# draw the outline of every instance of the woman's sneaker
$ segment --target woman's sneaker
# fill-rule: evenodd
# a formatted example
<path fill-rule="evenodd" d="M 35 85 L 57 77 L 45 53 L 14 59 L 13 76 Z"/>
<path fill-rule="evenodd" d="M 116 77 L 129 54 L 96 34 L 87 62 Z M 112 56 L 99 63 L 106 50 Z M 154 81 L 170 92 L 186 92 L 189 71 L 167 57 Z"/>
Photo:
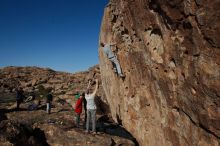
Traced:
<path fill-rule="evenodd" d="M 90 134 L 96 135 L 96 132 L 94 131 Z"/>

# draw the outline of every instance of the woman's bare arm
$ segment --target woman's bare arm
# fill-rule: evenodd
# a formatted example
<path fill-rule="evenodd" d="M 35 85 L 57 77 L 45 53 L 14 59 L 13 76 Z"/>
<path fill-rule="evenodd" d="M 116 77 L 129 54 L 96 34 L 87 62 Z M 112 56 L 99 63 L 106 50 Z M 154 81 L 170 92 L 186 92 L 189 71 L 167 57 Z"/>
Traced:
<path fill-rule="evenodd" d="M 96 81 L 96 85 L 95 89 L 92 94 L 94 97 L 96 93 L 98 88 L 98 79 L 94 80 Z"/>

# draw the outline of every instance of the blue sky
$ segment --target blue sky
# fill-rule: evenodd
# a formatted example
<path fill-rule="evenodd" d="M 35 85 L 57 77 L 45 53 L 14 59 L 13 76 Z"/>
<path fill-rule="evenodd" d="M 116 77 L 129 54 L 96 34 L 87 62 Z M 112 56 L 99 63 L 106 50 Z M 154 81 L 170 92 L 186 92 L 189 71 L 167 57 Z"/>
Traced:
<path fill-rule="evenodd" d="M 0 0 L 0 67 L 11 66 L 31 66 L 48 67 L 55 70 L 60 71 L 72 72 L 83 71 L 96 64 L 98 64 L 98 42 L 101 22 L 104 11 L 104 7 L 108 4 L 108 0 Z"/>

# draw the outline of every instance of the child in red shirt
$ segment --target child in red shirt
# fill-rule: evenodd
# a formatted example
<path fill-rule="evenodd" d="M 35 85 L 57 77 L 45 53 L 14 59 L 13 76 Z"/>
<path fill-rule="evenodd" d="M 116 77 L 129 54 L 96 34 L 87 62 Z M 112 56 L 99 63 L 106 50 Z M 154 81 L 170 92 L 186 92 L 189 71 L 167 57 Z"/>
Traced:
<path fill-rule="evenodd" d="M 79 127 L 80 119 L 80 115 L 82 112 L 82 107 L 83 97 L 84 96 L 80 95 L 77 100 L 76 102 L 74 112 L 75 110 L 76 120 L 75 118 L 76 127 Z"/>

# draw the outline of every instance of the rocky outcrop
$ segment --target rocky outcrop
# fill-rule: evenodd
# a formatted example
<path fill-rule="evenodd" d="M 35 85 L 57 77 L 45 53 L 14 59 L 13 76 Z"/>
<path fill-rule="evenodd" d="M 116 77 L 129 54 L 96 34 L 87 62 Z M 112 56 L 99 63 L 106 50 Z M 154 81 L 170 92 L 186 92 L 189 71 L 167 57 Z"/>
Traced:
<path fill-rule="evenodd" d="M 88 69 L 88 71 L 74 73 L 74 74 L 62 72 L 58 72 L 48 68 L 30 67 L 7 67 L 0 69 L 0 104 L 3 99 L 11 100 L 11 98 L 15 99 L 15 90 L 17 87 L 21 87 L 25 90 L 26 97 L 34 93 L 37 98 L 41 96 L 44 100 L 46 98 L 40 94 L 44 94 L 44 91 L 39 91 L 39 88 L 51 89 L 54 96 L 59 98 L 64 99 L 72 105 L 75 103 L 74 94 L 78 92 L 83 93 L 87 87 L 88 80 L 96 78 L 100 80 L 100 85 L 97 94 L 97 99 L 96 97 L 98 108 L 98 112 L 105 114 L 109 114 L 109 109 L 107 101 L 101 85 L 101 80 L 99 66 L 97 65 Z"/>
<path fill-rule="evenodd" d="M 11 146 L 15 145 L 30 146 L 45 146 L 49 145 L 54 146 L 58 145 L 73 146 L 79 146 L 83 145 L 90 146 L 99 146 L 108 145 L 106 146 L 114 145 L 129 146 L 133 146 L 136 144 L 132 140 L 132 136 L 119 126 L 115 127 L 112 126 L 117 125 L 108 120 L 108 124 L 107 121 L 99 120 L 104 118 L 99 116 L 98 114 L 97 129 L 100 132 L 96 135 L 84 133 L 84 127 L 81 123 L 79 128 L 75 128 L 74 119 L 74 113 L 69 105 L 65 103 L 61 104 L 57 100 L 53 102 L 52 114 L 48 115 L 44 110 L 45 106 L 41 105 L 38 110 L 30 111 L 26 110 L 22 103 L 22 108 L 19 112 L 13 109 L 8 109 L 11 103 L 5 103 L 0 105 L 0 117 L 1 118 L 3 113 L 5 117 L 2 122 L 0 118 L 0 144 L 2 146 Z M 84 122 L 84 118 L 81 119 L 82 123 Z M 111 132 L 111 130 L 116 131 L 115 133 Z M 82 113 L 82 117 L 84 117 L 84 113 Z"/>
<path fill-rule="evenodd" d="M 27 125 L 23 125 L 9 120 L 6 120 L 0 123 L 1 132 L 0 130 L 0 144 L 3 146 L 21 145 L 26 146 L 35 145 L 39 146 L 43 145 L 45 146 L 49 146 L 46 140 L 44 132 L 38 128 L 32 129 L 32 127 Z"/>
<path fill-rule="evenodd" d="M 79 72 L 74 74 L 62 72 L 58 72 L 48 68 L 30 67 L 7 67 L 0 69 L 0 88 L 5 92 L 12 92 L 18 87 L 23 87 L 25 91 L 31 91 L 37 90 L 38 86 L 42 85 L 46 88 L 50 87 L 51 88 L 53 89 L 53 93 L 58 94 L 64 94 L 72 90 L 73 92 L 77 90 L 77 89 L 73 87 L 78 87 L 78 91 L 85 90 L 80 88 L 85 86 L 85 88 L 88 81 L 88 77 L 89 77 L 91 73 L 95 73 L 97 78 L 99 75 L 99 70 L 98 66 L 95 66 L 84 72 Z"/>
<path fill-rule="evenodd" d="M 76 128 L 74 121 L 75 113 L 73 109 L 76 100 L 73 95 L 78 91 L 81 93 L 85 90 L 89 79 L 98 78 L 101 84 L 99 67 L 95 66 L 86 71 L 73 74 L 58 72 L 52 70 L 32 67 L 9 67 L 0 69 L 0 84 L 0 130 L 0 146 L 22 145 L 26 146 L 37 145 L 53 145 L 77 146 L 81 145 L 92 146 L 114 145 L 127 146 L 132 146 L 136 145 L 135 141 L 129 133 L 119 125 L 113 122 L 109 114 L 109 108 L 105 96 L 104 97 L 102 86 L 100 84 L 96 99 L 97 109 L 97 129 L 98 133 L 96 135 L 85 133 L 85 111 L 83 110 L 81 117 L 80 128 Z M 24 102 L 20 104 L 20 110 L 16 110 L 15 95 L 14 91 L 17 86 L 20 86 L 24 88 L 25 93 L 32 92 L 36 93 L 44 87 L 47 88 L 52 88 L 54 97 L 52 104 L 51 114 L 47 114 L 46 111 L 45 99 L 41 99 L 42 102 L 37 102 L 41 95 L 36 94 L 36 98 L 34 101 Z M 34 108 L 28 108 L 33 105 L 38 105 Z"/>
<path fill-rule="evenodd" d="M 111 0 L 105 9 L 101 29 L 100 42 L 117 42 L 115 51 L 123 71 L 126 76 L 124 80 L 120 78 L 115 74 L 111 63 L 104 54 L 100 47 L 99 50 L 100 64 L 102 83 L 114 120 L 121 124 L 136 137 L 138 142 L 142 145 L 158 146 L 159 145 L 173 146 L 182 145 L 214 145 L 216 146 L 220 144 L 220 64 L 220 4 L 219 0 L 210 0 L 206 1 L 202 0 L 130 0 Z"/>

